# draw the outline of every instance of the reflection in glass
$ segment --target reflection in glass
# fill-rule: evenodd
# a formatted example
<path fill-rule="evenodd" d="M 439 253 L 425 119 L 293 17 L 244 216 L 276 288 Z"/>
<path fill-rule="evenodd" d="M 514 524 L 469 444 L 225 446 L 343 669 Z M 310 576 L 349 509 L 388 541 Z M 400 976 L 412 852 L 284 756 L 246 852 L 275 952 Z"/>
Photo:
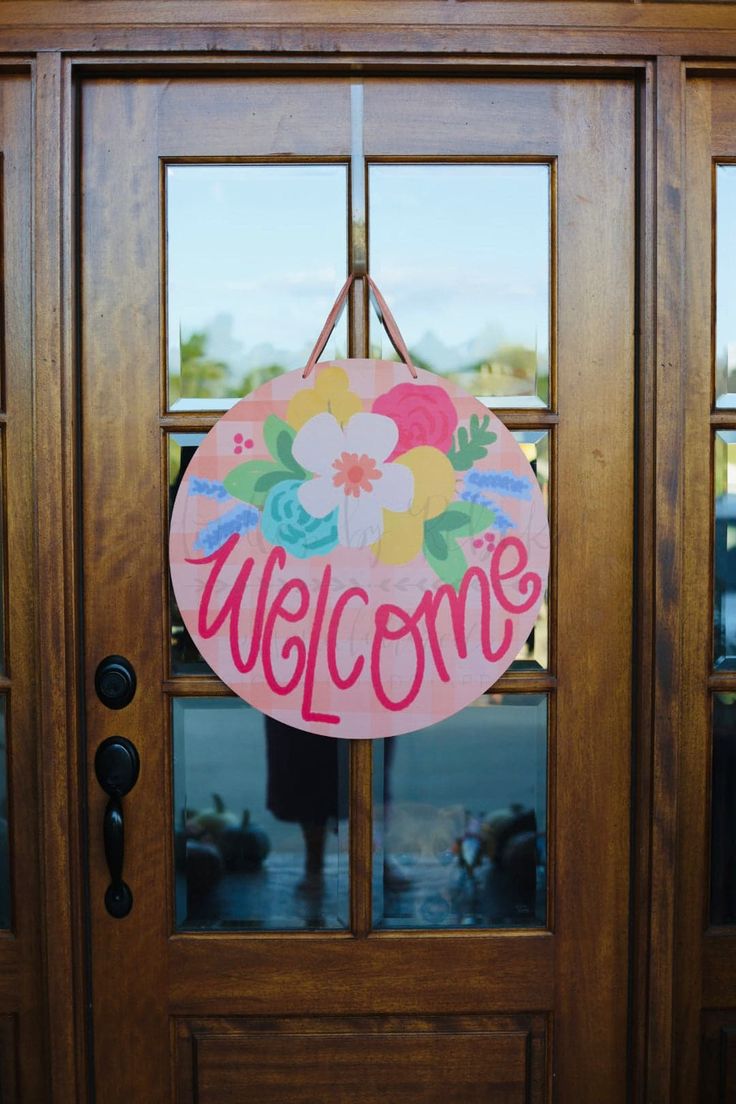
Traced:
<path fill-rule="evenodd" d="M 376 833 L 374 871 L 374 924 L 383 928 L 513 927 L 543 927 L 546 917 L 547 703 L 545 694 L 486 695 L 457 715 L 420 732 L 374 742 L 374 822 Z"/>
<path fill-rule="evenodd" d="M 711 813 L 711 923 L 716 924 L 736 924 L 736 694 L 716 693 L 713 698 L 712 724 L 713 731 Z"/>
<path fill-rule="evenodd" d="M 342 928 L 348 924 L 347 742 L 297 731 L 271 720 L 238 699 L 219 698 L 173 699 L 174 812 L 177 928 L 189 930 L 265 930 Z"/>
<path fill-rule="evenodd" d="M 211 669 L 202 656 L 192 640 L 179 611 L 171 582 L 169 582 L 171 662 L 171 671 L 173 675 L 191 675 L 212 674 Z M 168 436 L 168 516 L 170 517 L 173 506 L 181 481 L 198 446 L 204 439 L 205 433 L 175 433 Z"/>
<path fill-rule="evenodd" d="M 170 409 L 228 409 L 236 399 L 284 371 L 303 366 L 345 277 L 347 249 L 347 178 L 345 165 L 169 165 L 166 172 L 168 386 Z M 347 356 L 347 323 L 343 317 L 325 351 L 325 358 Z"/>
<path fill-rule="evenodd" d="M 736 241 L 736 165 L 717 165 L 716 170 L 716 319 L 715 354 L 716 402 L 717 407 L 736 407 L 736 253 L 733 246 Z"/>
<path fill-rule="evenodd" d="M 0 698 L 0 928 L 9 928 L 11 924 L 11 891 L 8 801 L 7 768 L 7 750 L 6 697 Z"/>
<path fill-rule="evenodd" d="M 549 628 L 549 589 L 547 589 L 535 625 L 519 655 L 511 666 L 511 670 L 546 670 L 549 662 L 548 640 Z M 543 430 L 529 430 L 527 431 L 516 431 L 512 434 L 525 454 L 537 478 L 549 517 L 550 450 L 549 431 Z"/>
<path fill-rule="evenodd" d="M 370 271 L 386 297 L 417 365 L 447 376 L 496 407 L 546 407 L 549 401 L 550 293 L 550 172 L 548 164 L 416 164 L 412 165 L 371 165 L 369 179 Z M 388 358 L 396 355 L 376 319 L 371 318 L 371 354 Z"/>
<path fill-rule="evenodd" d="M 714 537 L 714 626 L 715 666 L 722 669 L 736 669 L 736 431 L 717 431 L 715 436 L 714 455 L 715 532 Z"/>

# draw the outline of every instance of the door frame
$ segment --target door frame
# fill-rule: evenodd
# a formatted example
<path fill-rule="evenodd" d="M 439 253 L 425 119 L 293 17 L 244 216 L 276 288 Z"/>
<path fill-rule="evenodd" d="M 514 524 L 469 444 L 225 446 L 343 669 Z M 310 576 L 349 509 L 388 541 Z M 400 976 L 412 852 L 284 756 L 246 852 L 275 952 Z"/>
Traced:
<path fill-rule="evenodd" d="M 84 790 L 80 775 L 80 694 L 76 419 L 76 83 L 87 73 L 203 72 L 286 73 L 306 70 L 317 73 L 394 72 L 536 76 L 633 75 L 638 85 L 638 426 L 636 626 L 631 944 L 631 1080 L 634 1099 L 670 1100 L 672 1090 L 676 924 L 677 820 L 680 789 L 677 735 L 684 703 L 679 681 L 683 662 L 679 623 L 684 536 L 681 525 L 683 489 L 677 433 L 683 422 L 684 386 L 681 372 L 683 332 L 679 274 L 682 258 L 682 120 L 686 67 L 678 53 L 736 57 L 736 13 L 703 9 L 683 31 L 668 4 L 656 15 L 644 4 L 637 24 L 623 32 L 616 27 L 615 5 L 591 5 L 591 29 L 576 35 L 568 26 L 580 13 L 565 2 L 523 24 L 518 5 L 496 26 L 471 3 L 455 27 L 403 25 L 393 0 L 383 6 L 395 25 L 339 25 L 327 3 L 313 25 L 271 26 L 258 21 L 257 3 L 240 7 L 253 9 L 254 27 L 236 23 L 226 1 L 210 5 L 220 19 L 215 29 L 195 25 L 176 29 L 162 25 L 156 2 L 132 29 L 114 26 L 112 4 L 95 3 L 96 27 L 75 1 L 65 5 L 66 27 L 52 25 L 54 3 L 47 4 L 49 25 L 28 27 L 11 2 L 0 16 L 6 48 L 32 54 L 35 99 L 34 302 L 35 393 L 37 486 L 58 490 L 39 501 L 39 521 L 63 539 L 37 550 L 38 654 L 38 704 L 43 752 L 40 771 L 44 852 L 49 1059 L 55 1100 L 86 1099 L 85 938 Z M 327 28 L 348 56 L 324 57 Z M 437 20 L 430 0 L 411 6 L 417 19 Z M 214 43 L 225 52 L 219 57 L 206 52 Z M 191 52 L 185 57 L 166 54 L 183 47 Z M 473 59 L 461 55 L 472 40 Z"/>
<path fill-rule="evenodd" d="M 92 948 L 98 1091 L 104 1096 L 104 1074 L 112 1075 L 118 1097 L 144 1095 L 142 1069 L 159 1070 L 154 1097 L 164 1097 L 166 1007 L 185 1021 L 196 1012 L 248 1017 L 260 1006 L 273 1014 L 420 1010 L 429 1016 L 477 1010 L 548 1009 L 554 1024 L 553 1067 L 563 1096 L 599 1082 L 612 1102 L 626 1095 L 629 877 L 633 428 L 634 88 L 631 80 L 499 79 L 484 81 L 365 78 L 365 157 L 378 165 L 396 153 L 442 160 L 551 160 L 553 211 L 566 230 L 557 243 L 554 285 L 561 281 L 555 342 L 565 366 L 556 384 L 552 412 L 523 413 L 523 428 L 549 428 L 561 571 L 552 589 L 562 606 L 559 624 L 551 630 L 549 672 L 513 672 L 494 686 L 495 691 L 550 690 L 549 762 L 553 883 L 549 932 L 478 932 L 471 955 L 468 938 L 405 931 L 400 938 L 368 929 L 367 871 L 370 865 L 370 779 L 359 766 L 367 745 L 354 744 L 352 791 L 363 813 L 351 834 L 354 883 L 352 939 L 312 935 L 309 950 L 290 934 L 263 936 L 231 933 L 226 941 L 199 932 L 176 938 L 168 907 L 165 814 L 171 803 L 161 715 L 159 623 L 161 539 L 157 526 L 141 535 L 137 557 L 152 619 L 136 631 L 135 614 L 142 592 L 120 580 L 114 565 L 130 534 L 122 518 L 132 510 L 159 516 L 161 496 L 150 476 L 161 460 L 158 426 L 186 432 L 211 426 L 212 417 L 173 413 L 159 419 L 158 344 L 159 256 L 145 245 L 158 239 L 162 164 L 194 159 L 337 156 L 356 148 L 348 127 L 352 80 L 219 78 L 107 82 L 96 77 L 82 84 L 82 383 L 86 672 L 111 650 L 122 650 L 136 664 L 141 692 L 122 718 L 138 744 L 146 768 L 131 806 L 131 885 L 146 888 L 129 921 L 111 924 L 101 905 L 107 877 L 97 839 L 104 798 L 89 771 Z M 86 702 L 90 758 L 112 720 L 88 683 Z M 315 972 L 330 982 L 351 971 L 366 981 L 327 1001 L 312 992 Z M 140 969 L 109 986 L 109 962 L 124 959 L 129 945 L 137 944 Z M 124 1007 L 140 1061 L 132 1067 L 118 1036 Z M 177 678 L 163 681 L 164 695 L 219 691 Z M 583 494 L 592 531 L 581 543 L 575 527 Z M 125 418 L 116 420 L 114 396 L 122 386 L 131 391 Z M 253 977 L 235 984 L 242 956 L 253 958 Z M 584 364 L 611 364 L 611 372 L 575 371 Z M 111 339 L 126 346 L 121 357 L 109 357 Z M 102 501 L 111 496 L 120 508 L 108 514 Z M 517 426 L 518 412 L 506 411 L 506 425 Z M 97 423 L 108 425 L 106 442 L 98 438 Z M 402 118 L 383 124 L 400 103 Z M 576 594 L 582 598 L 578 614 L 569 616 Z M 99 533 L 100 518 L 109 518 L 110 532 Z M 308 120 L 314 115 L 322 122 L 312 135 Z M 128 332 L 131 309 L 141 324 Z M 599 637 L 602 616 L 611 629 Z M 170 961 L 168 1002 L 165 962 Z"/>

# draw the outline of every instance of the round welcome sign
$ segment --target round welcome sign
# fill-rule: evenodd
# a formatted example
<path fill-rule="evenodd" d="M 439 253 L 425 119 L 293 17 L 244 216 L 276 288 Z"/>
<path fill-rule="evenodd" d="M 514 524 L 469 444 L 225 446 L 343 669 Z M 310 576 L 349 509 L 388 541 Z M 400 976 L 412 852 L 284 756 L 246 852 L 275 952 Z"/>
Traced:
<path fill-rule="evenodd" d="M 444 379 L 421 370 L 412 379 L 403 363 L 354 359 L 319 365 L 308 380 L 297 371 L 275 378 L 238 403 L 219 420 L 198 449 L 181 484 L 173 511 L 170 547 L 171 570 L 177 603 L 191 636 L 209 665 L 238 695 L 267 714 L 302 730 L 345 738 L 387 737 L 431 725 L 470 704 L 508 668 L 532 629 L 545 589 L 549 558 L 549 532 L 545 507 L 535 476 L 512 434 L 479 402 Z"/>

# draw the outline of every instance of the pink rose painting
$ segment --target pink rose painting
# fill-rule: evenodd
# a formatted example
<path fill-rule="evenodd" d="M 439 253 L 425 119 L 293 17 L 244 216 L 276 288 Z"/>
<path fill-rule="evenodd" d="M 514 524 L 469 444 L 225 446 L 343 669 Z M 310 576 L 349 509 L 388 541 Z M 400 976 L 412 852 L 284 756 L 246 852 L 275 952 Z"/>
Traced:
<path fill-rule="evenodd" d="M 407 382 L 395 386 L 387 392 L 377 397 L 372 406 L 373 413 L 387 416 L 395 422 L 399 432 L 398 443 L 387 460 L 391 461 L 396 457 L 418 446 L 433 446 L 445 454 L 450 450 L 458 419 L 455 406 L 445 390 L 438 386 L 420 386 Z"/>

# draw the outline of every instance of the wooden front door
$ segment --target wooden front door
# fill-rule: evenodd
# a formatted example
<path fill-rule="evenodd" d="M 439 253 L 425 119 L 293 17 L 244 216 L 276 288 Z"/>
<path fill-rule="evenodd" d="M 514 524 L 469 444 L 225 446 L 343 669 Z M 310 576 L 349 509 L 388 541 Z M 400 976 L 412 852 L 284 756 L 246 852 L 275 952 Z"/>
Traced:
<path fill-rule="evenodd" d="M 90 78 L 81 87 L 80 246 L 81 497 L 95 1077 L 98 1101 L 351 1101 L 624 1101 L 626 1093 L 634 530 L 634 88 L 625 80 L 564 79 Z M 346 744 L 279 731 L 229 693 L 197 655 L 170 598 L 166 559 L 168 510 L 187 461 L 218 413 L 270 375 L 302 364 L 341 282 L 366 257 L 419 363 L 457 378 L 497 410 L 527 453 L 548 499 L 554 550 L 548 600 L 529 643 L 509 673 L 473 707 L 435 729 L 389 741 Z M 126 916 L 112 916 L 102 833 L 106 802 L 93 768 L 98 747 L 113 735 L 134 743 L 141 773 L 122 803 L 125 837 L 123 877 L 133 894 Z M 359 290 L 327 355 L 364 355 L 382 341 Z M 136 673 L 136 695 L 119 711 L 105 706 L 94 685 L 98 665 L 108 656 L 124 656 Z M 463 870 L 456 842 L 477 833 L 483 841 L 477 867 Z"/>

